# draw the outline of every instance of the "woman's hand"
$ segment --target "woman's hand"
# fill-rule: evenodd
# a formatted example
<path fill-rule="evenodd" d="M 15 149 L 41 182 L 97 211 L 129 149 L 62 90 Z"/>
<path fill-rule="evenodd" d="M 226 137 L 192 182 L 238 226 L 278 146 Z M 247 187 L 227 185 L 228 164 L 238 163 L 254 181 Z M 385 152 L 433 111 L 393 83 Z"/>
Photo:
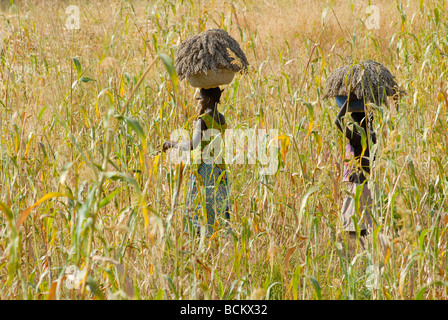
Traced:
<path fill-rule="evenodd" d="M 173 147 L 173 142 L 171 141 L 165 141 L 162 146 L 162 151 L 165 152 L 169 149 Z"/>

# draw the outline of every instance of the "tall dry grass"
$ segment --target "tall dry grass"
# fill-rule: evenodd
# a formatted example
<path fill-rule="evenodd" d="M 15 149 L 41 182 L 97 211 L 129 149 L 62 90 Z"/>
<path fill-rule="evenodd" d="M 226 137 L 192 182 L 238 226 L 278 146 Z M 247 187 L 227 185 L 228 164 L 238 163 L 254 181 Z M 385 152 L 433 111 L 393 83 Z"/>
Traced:
<path fill-rule="evenodd" d="M 2 2 L 0 18 L 0 210 L 0 299 L 375 299 L 445 299 L 447 295 L 447 165 L 447 32 L 446 1 L 377 1 L 381 13 L 379 30 L 365 28 L 367 1 L 286 1 L 149 1 L 94 1 L 55 2 L 31 1 Z M 196 113 L 193 89 L 170 72 L 176 48 L 185 37 L 213 27 L 224 28 L 239 41 L 251 64 L 249 75 L 239 76 L 225 89 L 221 108 L 232 128 L 276 128 L 280 134 L 280 168 L 274 176 L 260 176 L 260 164 L 231 166 L 231 218 L 235 237 L 216 236 L 209 240 L 183 233 L 187 169 L 170 164 L 169 155 L 157 153 L 156 147 L 176 128 L 191 129 L 191 119 Z M 333 102 L 321 99 L 327 75 L 349 59 L 375 59 L 390 69 L 408 94 L 396 105 L 375 110 L 375 130 L 380 133 L 370 183 L 375 202 L 376 229 L 369 237 L 367 248 L 353 247 L 343 239 L 339 214 L 344 194 L 341 175 L 344 140 L 333 124 L 337 109 Z M 67 5 L 80 7 L 80 30 L 66 30 Z M 72 269 L 79 270 L 77 280 L 66 274 Z M 155 62 L 137 87 L 149 65 Z"/>

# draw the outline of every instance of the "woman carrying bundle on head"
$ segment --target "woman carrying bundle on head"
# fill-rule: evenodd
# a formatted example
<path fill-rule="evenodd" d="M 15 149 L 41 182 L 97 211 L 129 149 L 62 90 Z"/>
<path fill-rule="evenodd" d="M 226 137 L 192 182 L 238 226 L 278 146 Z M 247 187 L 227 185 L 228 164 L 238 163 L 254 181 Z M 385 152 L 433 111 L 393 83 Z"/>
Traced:
<path fill-rule="evenodd" d="M 373 159 L 371 153 L 372 146 L 377 143 L 377 136 L 373 129 L 373 115 L 366 111 L 366 102 L 380 106 L 386 103 L 387 96 L 398 97 L 405 92 L 400 90 L 391 73 L 383 66 L 377 62 L 370 60 L 366 60 L 358 64 L 351 64 L 337 69 L 328 78 L 324 98 L 335 97 L 337 105 L 340 110 L 335 120 L 335 124 L 348 140 L 346 147 L 343 181 L 348 183 L 348 195 L 344 198 L 341 211 L 343 230 L 349 234 L 350 238 L 357 238 L 356 230 L 360 230 L 361 236 L 365 236 L 373 226 L 372 198 L 367 179 L 370 175 Z M 352 129 L 344 124 L 344 117 L 350 112 Z M 356 204 L 356 195 L 358 188 L 362 188 L 359 193 L 359 202 Z"/>
<path fill-rule="evenodd" d="M 192 87 L 201 88 L 198 97 L 200 108 L 191 141 L 180 143 L 166 141 L 163 145 L 163 151 L 173 148 L 185 150 L 193 150 L 192 171 L 188 189 L 187 207 L 188 220 L 197 232 L 201 225 L 207 225 L 207 236 L 224 227 L 229 232 L 228 222 L 230 218 L 229 209 L 229 186 L 223 146 L 225 130 L 227 125 L 224 115 L 219 112 L 217 106 L 219 104 L 222 91 L 218 86 L 228 84 L 233 80 L 234 73 L 246 71 L 249 64 L 238 43 L 226 31 L 219 29 L 212 29 L 190 37 L 180 44 L 175 63 L 176 72 L 181 80 L 185 78 Z"/>
<path fill-rule="evenodd" d="M 174 148 L 186 151 L 193 150 L 192 172 L 188 188 L 188 196 L 187 201 L 189 221 L 198 232 L 200 223 L 198 220 L 204 207 L 206 215 L 202 218 L 206 218 L 207 234 L 210 235 L 221 227 L 227 226 L 227 222 L 230 217 L 229 213 L 228 192 L 228 184 L 226 168 L 224 161 L 224 150 L 222 144 L 227 126 L 224 115 L 218 111 L 217 106 L 220 101 L 222 90 L 218 87 L 208 89 L 201 89 L 197 98 L 199 101 L 199 110 L 191 141 L 180 143 L 169 141 L 163 142 L 163 151 Z M 205 194 L 205 204 L 200 200 Z"/>
<path fill-rule="evenodd" d="M 350 237 L 356 238 L 356 230 L 355 223 L 360 222 L 359 228 L 361 237 L 367 235 L 367 227 L 372 228 L 371 209 L 372 202 L 370 190 L 366 181 L 366 174 L 370 175 L 370 164 L 372 159 L 370 157 L 370 143 L 376 144 L 376 134 L 372 129 L 372 117 L 363 112 L 351 112 L 352 129 L 344 125 L 343 119 L 348 111 L 358 108 L 363 108 L 364 100 L 352 99 L 348 101 L 347 97 L 337 96 L 336 101 L 340 110 L 335 121 L 336 126 L 345 136 L 349 142 L 346 146 L 346 159 L 344 164 L 343 181 L 349 184 L 348 189 L 349 195 L 344 198 L 342 208 L 343 230 L 349 232 Z M 355 196 L 358 187 L 362 188 L 361 195 L 359 199 L 360 216 L 356 213 Z M 365 141 L 365 150 L 362 142 L 363 138 Z"/>

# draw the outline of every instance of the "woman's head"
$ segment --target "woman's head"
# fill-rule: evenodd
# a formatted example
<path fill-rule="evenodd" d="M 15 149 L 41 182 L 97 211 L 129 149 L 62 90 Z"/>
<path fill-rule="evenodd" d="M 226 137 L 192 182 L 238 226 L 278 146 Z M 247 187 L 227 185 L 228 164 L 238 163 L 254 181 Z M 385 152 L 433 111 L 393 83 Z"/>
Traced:
<path fill-rule="evenodd" d="M 200 91 L 197 99 L 198 99 L 203 109 L 204 108 L 213 107 L 220 102 L 220 99 L 222 91 L 219 87 L 215 87 L 215 88 L 206 89 L 202 88 Z"/>

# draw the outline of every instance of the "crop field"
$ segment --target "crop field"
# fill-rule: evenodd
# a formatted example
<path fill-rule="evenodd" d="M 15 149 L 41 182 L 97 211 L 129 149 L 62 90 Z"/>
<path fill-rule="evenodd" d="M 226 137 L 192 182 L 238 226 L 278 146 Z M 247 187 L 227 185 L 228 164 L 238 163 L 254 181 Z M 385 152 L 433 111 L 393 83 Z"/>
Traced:
<path fill-rule="evenodd" d="M 78 300 L 127 299 L 147 300 L 206 299 L 229 300 L 252 299 L 283 300 L 447 300 L 448 296 L 448 9 L 445 0 L 393 1 L 280 0 L 66 1 L 0 1 L 0 300 Z M 177 48 L 186 38 L 212 28 L 225 29 L 240 45 L 250 64 L 247 73 L 238 75 L 224 89 L 218 109 L 225 115 L 229 129 L 277 129 L 277 165 L 271 174 L 262 174 L 263 166 L 260 162 L 227 165 L 230 188 L 230 224 L 234 235 L 217 232 L 209 237 L 187 233 L 184 224 L 190 165 L 173 161 L 174 151 L 162 153 L 160 146 L 177 128 L 192 132 L 197 112 L 197 90 L 178 78 L 174 68 Z M 342 180 L 346 140 L 333 123 L 339 110 L 334 100 L 323 98 L 327 78 L 334 70 L 352 61 L 357 62 L 367 59 L 377 61 L 389 69 L 405 93 L 398 101 L 390 99 L 387 105 L 371 106 L 378 143 L 372 149 L 375 159 L 368 182 L 373 198 L 374 229 L 367 236 L 364 246 L 347 238 L 342 230 L 341 207 L 347 189 Z"/>

